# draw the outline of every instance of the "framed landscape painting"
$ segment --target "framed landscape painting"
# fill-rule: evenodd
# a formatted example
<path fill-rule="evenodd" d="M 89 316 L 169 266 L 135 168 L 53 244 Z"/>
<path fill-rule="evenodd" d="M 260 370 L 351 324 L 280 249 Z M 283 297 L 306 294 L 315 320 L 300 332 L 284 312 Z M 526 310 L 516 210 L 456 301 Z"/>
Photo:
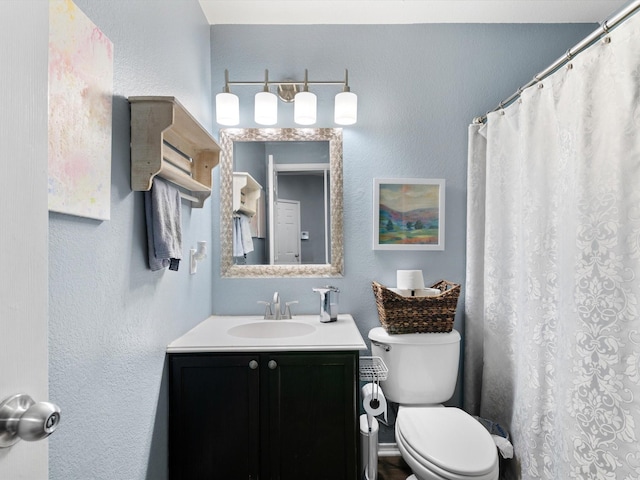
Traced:
<path fill-rule="evenodd" d="M 373 232 L 373 250 L 444 250 L 445 213 L 445 179 L 419 179 L 401 178 L 399 179 L 374 179 Z"/>

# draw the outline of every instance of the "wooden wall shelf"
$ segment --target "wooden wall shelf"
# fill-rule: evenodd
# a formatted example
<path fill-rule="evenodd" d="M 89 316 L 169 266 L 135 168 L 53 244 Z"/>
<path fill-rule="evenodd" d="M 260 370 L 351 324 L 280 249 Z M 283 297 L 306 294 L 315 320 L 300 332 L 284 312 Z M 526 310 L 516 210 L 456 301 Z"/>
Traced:
<path fill-rule="evenodd" d="M 131 105 L 131 182 L 133 191 L 147 191 L 151 189 L 153 177 L 159 176 L 191 192 L 191 196 L 197 199 L 193 206 L 200 208 L 211 194 L 212 182 L 211 172 L 219 162 L 220 148 L 215 140 L 208 132 L 174 97 L 164 96 L 134 96 L 127 98 Z"/>
<path fill-rule="evenodd" d="M 262 188 L 260 184 L 247 172 L 233 172 L 233 211 L 243 213 L 251 217 L 255 215 L 258 209 L 257 202 L 260 197 Z"/>

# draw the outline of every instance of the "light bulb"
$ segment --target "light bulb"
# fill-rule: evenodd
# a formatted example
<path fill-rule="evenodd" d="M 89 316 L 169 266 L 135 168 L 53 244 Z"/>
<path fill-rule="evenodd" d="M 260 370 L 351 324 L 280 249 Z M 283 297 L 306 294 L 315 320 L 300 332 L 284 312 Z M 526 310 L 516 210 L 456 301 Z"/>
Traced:
<path fill-rule="evenodd" d="M 294 107 L 294 122 L 301 125 L 311 125 L 316 122 L 317 98 L 315 94 L 307 91 L 303 91 L 295 94 Z"/>
<path fill-rule="evenodd" d="M 238 125 L 239 121 L 239 100 L 237 96 L 231 93 L 225 92 L 216 95 L 216 120 L 218 124 L 230 126 Z"/>
<path fill-rule="evenodd" d="M 334 119 L 335 123 L 341 125 L 351 125 L 356 123 L 357 119 L 357 95 L 349 91 L 345 91 L 337 94 L 335 98 Z"/>
<path fill-rule="evenodd" d="M 257 93 L 255 96 L 254 117 L 255 122 L 262 125 L 273 125 L 277 123 L 277 109 L 278 111 L 277 97 L 275 94 L 265 91 Z"/>

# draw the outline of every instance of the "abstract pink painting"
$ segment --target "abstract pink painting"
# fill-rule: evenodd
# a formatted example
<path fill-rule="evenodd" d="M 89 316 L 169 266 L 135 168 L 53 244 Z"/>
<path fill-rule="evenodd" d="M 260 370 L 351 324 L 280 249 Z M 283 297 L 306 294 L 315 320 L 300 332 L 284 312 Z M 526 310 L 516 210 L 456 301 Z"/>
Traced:
<path fill-rule="evenodd" d="M 48 194 L 49 210 L 62 213 L 104 220 L 110 219 L 111 156 L 113 76 L 113 44 L 71 0 L 52 0 L 50 4 L 49 64 L 49 173 Z"/>

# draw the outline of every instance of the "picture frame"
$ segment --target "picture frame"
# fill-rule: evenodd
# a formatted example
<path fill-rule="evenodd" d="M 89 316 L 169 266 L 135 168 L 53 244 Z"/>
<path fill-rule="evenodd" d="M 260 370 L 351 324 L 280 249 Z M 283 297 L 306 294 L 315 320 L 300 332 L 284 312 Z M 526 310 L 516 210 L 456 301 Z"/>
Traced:
<path fill-rule="evenodd" d="M 444 250 L 445 242 L 445 179 L 385 178 L 374 179 L 373 188 L 373 250 Z"/>

